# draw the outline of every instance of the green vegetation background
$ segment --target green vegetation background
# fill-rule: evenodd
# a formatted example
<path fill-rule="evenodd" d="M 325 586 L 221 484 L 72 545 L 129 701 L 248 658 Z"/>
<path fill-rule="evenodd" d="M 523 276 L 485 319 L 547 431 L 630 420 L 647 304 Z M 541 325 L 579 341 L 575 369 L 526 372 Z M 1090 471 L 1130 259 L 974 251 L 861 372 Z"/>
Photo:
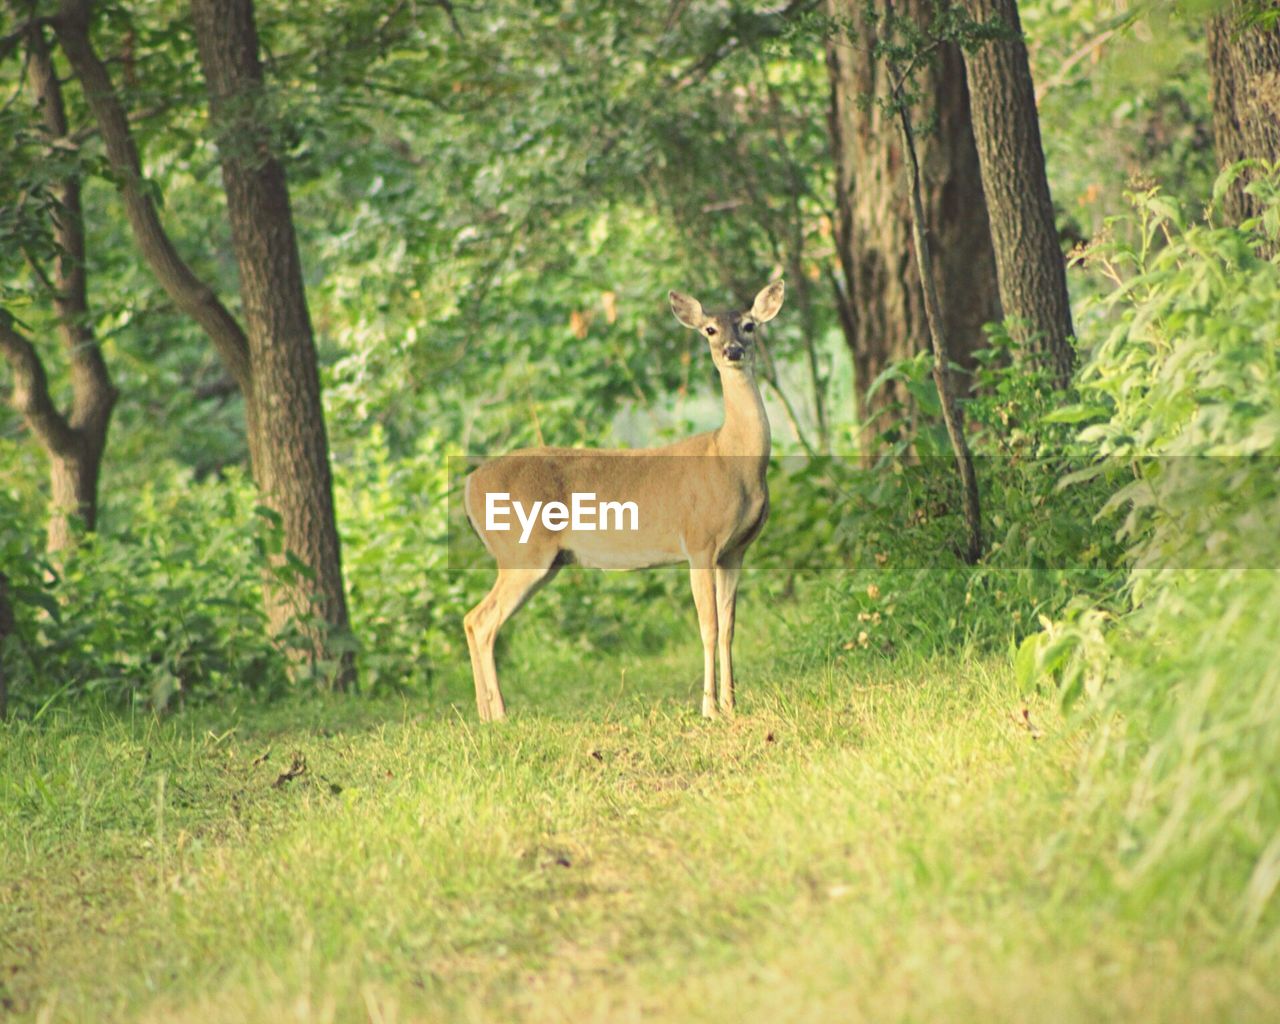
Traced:
<path fill-rule="evenodd" d="M 1082 361 L 1069 401 L 1008 364 L 998 331 L 966 412 L 982 462 L 991 556 L 973 571 L 954 559 L 955 509 L 944 477 L 855 473 L 840 460 L 778 464 L 770 526 L 749 560 L 739 631 L 745 713 L 734 727 L 707 727 L 693 716 L 694 618 L 680 574 L 565 574 L 521 615 L 503 652 L 514 721 L 497 731 L 475 727 L 460 618 L 488 581 L 446 571 L 447 456 L 537 441 L 602 444 L 662 439 L 714 424 L 711 371 L 662 307 L 667 289 L 771 274 L 766 227 L 735 215 L 694 237 L 680 217 L 718 199 L 725 152 L 749 153 L 767 187 L 793 165 L 777 158 L 776 130 L 806 172 L 804 222 L 821 254 L 825 80 L 798 37 L 716 70 L 726 88 L 774 88 L 791 116 L 767 131 L 744 131 L 698 89 L 665 95 L 642 43 L 661 28 L 631 5 L 586 6 L 572 26 L 544 7 L 493 13 L 483 41 L 418 40 L 433 59 L 394 50 L 313 65 L 316 53 L 346 54 L 363 11 L 305 21 L 262 6 L 293 144 L 289 167 L 322 352 L 344 550 L 364 693 L 323 698 L 287 678 L 262 629 L 256 564 L 273 526 L 253 508 L 234 399 L 189 397 L 219 374 L 210 354 L 134 261 L 117 217 L 92 215 L 93 297 L 122 401 L 110 438 L 100 531 L 49 580 L 41 551 L 43 458 L 0 412 L 0 561 L 13 579 L 19 630 L 5 654 L 15 718 L 0 730 L 0 1013 L 72 1019 L 925 1019 L 1275 1019 L 1280 1009 L 1280 660 L 1280 577 L 1276 576 L 1280 403 L 1275 334 L 1280 266 L 1255 255 L 1280 206 L 1256 224 L 1220 226 L 1202 45 L 1194 22 L 1151 10 L 1135 20 L 1086 0 L 1023 3 L 1060 226 L 1090 242 L 1071 271 Z M 200 135 L 189 42 L 169 29 L 137 44 L 164 54 L 176 113 L 144 141 L 172 223 L 197 238 L 218 224 L 213 156 Z M 849 369 L 830 310 L 818 310 L 837 452 L 852 443 Z M 786 386 L 803 395 L 797 328 L 782 318 L 770 338 Z M 935 455 L 926 365 L 897 367 L 924 412 L 911 450 Z M 847 571 L 799 572 L 788 556 L 798 535 L 838 554 Z M 98 180 L 86 202 L 107 211 L 111 187 Z M 171 28 L 178 16 L 160 4 L 146 15 Z M 802 450 L 779 422 L 781 452 Z"/>

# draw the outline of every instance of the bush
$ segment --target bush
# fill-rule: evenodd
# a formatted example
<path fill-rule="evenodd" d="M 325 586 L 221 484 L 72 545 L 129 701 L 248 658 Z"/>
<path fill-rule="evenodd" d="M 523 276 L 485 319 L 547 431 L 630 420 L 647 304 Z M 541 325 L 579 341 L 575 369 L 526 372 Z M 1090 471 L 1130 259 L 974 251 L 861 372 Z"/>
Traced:
<path fill-rule="evenodd" d="M 1094 813 L 1116 830 L 1117 853 L 1129 885 L 1139 894 L 1176 881 L 1188 913 L 1197 900 L 1212 917 L 1250 929 L 1275 912 L 1280 868 L 1280 797 L 1273 783 L 1280 765 L 1280 677 L 1273 648 L 1280 631 L 1280 582 L 1275 524 L 1280 520 L 1280 375 L 1276 374 L 1275 311 L 1280 308 L 1280 262 L 1259 255 L 1278 236 L 1280 192 L 1272 178 L 1248 186 L 1270 204 L 1266 217 L 1233 228 L 1188 222 L 1178 205 L 1154 188 L 1131 197 L 1136 211 L 1135 241 L 1097 245 L 1088 258 L 1115 282 L 1093 322 L 1100 339 L 1079 378 L 1081 412 L 1095 419 L 1078 436 L 1098 451 L 1097 479 L 1112 479 L 1107 512 L 1125 548 L 1127 610 L 1117 618 L 1085 601 L 1023 644 L 1019 672 L 1029 686 L 1038 674 L 1053 680 L 1067 703 L 1081 698 L 1106 721 L 1085 770 Z M 1214 192 L 1219 197 L 1231 177 L 1224 175 Z"/>
<path fill-rule="evenodd" d="M 252 543 L 252 488 L 235 473 L 226 480 L 195 484 L 180 475 L 130 496 L 126 528 L 87 537 L 55 565 L 39 554 L 41 538 L 32 531 L 9 528 L 4 535 L 6 563 L 18 567 L 14 591 L 16 633 L 7 656 L 12 676 L 11 694 L 16 706 L 31 708 L 54 698 L 95 694 L 111 702 L 139 701 L 155 708 L 238 689 L 270 693 L 284 687 L 283 657 L 265 638 L 258 565 Z"/>
<path fill-rule="evenodd" d="M 466 658 L 462 626 L 464 578 L 449 572 L 446 546 L 448 481 L 445 445 L 434 435 L 424 435 L 413 449 L 399 458 L 391 456 L 383 430 L 375 424 L 366 438 L 346 447 L 335 465 L 335 489 L 353 631 L 360 646 L 359 665 L 362 686 L 375 689 L 411 687 L 430 683 L 436 664 Z"/>
<path fill-rule="evenodd" d="M 979 565 L 967 566 L 962 557 L 964 531 L 958 478 L 949 443 L 940 425 L 882 440 L 889 454 L 866 467 L 854 459 L 782 459 L 771 476 L 771 521 L 752 559 L 753 570 L 770 569 L 777 589 L 788 592 L 806 576 L 823 600 L 811 629 L 809 654 L 844 659 L 910 650 L 927 654 L 961 646 L 1000 648 L 1036 629 L 1039 618 L 1059 615 L 1075 595 L 1085 594 L 1092 603 L 1110 601 L 1122 581 L 1119 544 L 1094 517 L 1111 493 L 1101 480 L 1063 491 L 1057 484 L 1064 475 L 1088 465 L 1074 439 L 1077 428 L 1062 406 L 1070 399 L 1054 390 L 1047 376 L 1022 364 L 1006 330 L 993 326 L 988 347 L 980 352 L 973 397 L 965 402 L 966 423 L 977 466 L 987 551 Z M 917 424 L 939 424 L 940 414 L 927 353 L 894 366 L 881 379 L 900 379 L 918 408 Z"/>

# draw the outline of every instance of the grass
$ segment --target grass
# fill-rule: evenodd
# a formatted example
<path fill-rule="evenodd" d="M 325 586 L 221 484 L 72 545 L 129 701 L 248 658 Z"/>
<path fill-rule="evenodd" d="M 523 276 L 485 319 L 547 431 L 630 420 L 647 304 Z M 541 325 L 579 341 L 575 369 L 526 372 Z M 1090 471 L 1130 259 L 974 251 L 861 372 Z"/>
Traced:
<path fill-rule="evenodd" d="M 1139 1020 L 1280 1020 L 1280 948 L 1265 933 L 1241 942 L 1207 909 L 1125 893 L 1113 835 L 1083 825 L 1079 766 L 1090 723 L 1061 720 L 1051 703 L 1018 693 L 1004 658 L 968 656 L 808 664 L 767 652 L 782 636 L 763 634 L 742 633 L 743 712 L 733 723 L 705 723 L 694 715 L 696 651 L 685 641 L 654 657 L 592 656 L 520 634 L 506 660 L 511 721 L 497 728 L 477 724 L 468 679 L 454 673 L 424 699 L 318 698 L 269 707 L 207 708 L 165 721 L 80 710 L 0 727 L 0 1009 L 18 1020 L 262 1021 Z"/>

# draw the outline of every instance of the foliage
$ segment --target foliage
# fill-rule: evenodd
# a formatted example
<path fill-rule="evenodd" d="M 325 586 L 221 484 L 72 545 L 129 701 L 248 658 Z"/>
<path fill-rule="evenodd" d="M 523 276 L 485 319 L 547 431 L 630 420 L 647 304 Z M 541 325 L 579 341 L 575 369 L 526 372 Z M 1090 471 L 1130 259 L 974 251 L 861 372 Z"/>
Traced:
<path fill-rule="evenodd" d="M 227 480 L 177 488 L 148 487 L 134 497 L 129 526 L 87 538 L 55 567 L 33 553 L 39 543 L 31 531 L 5 530 L 6 554 L 25 548 L 26 556 L 13 562 L 25 569 L 13 596 L 18 628 L 6 654 L 11 673 L 11 700 L 32 710 L 52 699 L 94 694 L 108 700 L 135 699 L 158 710 L 190 698 L 203 699 L 243 689 L 268 693 L 282 689 L 282 657 L 264 638 L 257 560 L 245 537 L 252 492 L 237 473 Z"/>
<path fill-rule="evenodd" d="M 353 631 L 359 640 L 362 686 L 376 690 L 427 686 L 440 664 L 466 657 L 461 620 L 465 602 L 461 578 L 447 572 L 446 516 L 447 480 L 446 463 L 439 456 L 436 437 L 421 438 L 417 451 L 399 460 L 391 459 L 383 432 L 375 425 L 367 439 L 339 463 L 337 495 L 339 520 L 343 525 L 344 564 L 353 616 Z"/>
<path fill-rule="evenodd" d="M 1073 442 L 1077 429 L 1046 375 L 1018 364 L 1011 356 L 1012 341 L 1002 327 L 992 325 L 989 347 L 978 352 L 973 397 L 964 403 L 984 499 L 984 534 L 992 539 L 989 552 L 978 566 L 965 566 L 959 545 L 963 532 L 960 496 L 949 444 L 937 419 L 937 399 L 927 354 L 891 366 L 882 377 L 900 380 L 916 405 L 920 429 L 904 435 L 895 424 L 882 440 L 888 454 L 872 465 L 839 459 L 782 459 L 771 485 L 771 520 L 752 561 L 785 580 L 809 573 L 828 600 L 829 614 L 818 619 L 806 650 L 807 656 L 851 658 L 935 652 L 969 645 L 996 650 L 1035 631 L 1040 617 L 1058 615 L 1073 598 L 1111 604 L 1124 575 L 1112 528 L 1095 520 L 1111 492 L 1103 480 L 1061 490 L 1060 479 L 1089 465 L 1088 448 Z"/>
<path fill-rule="evenodd" d="M 693 4 L 675 33 L 663 13 L 645 5 L 502 5 L 482 11 L 352 4 L 318 18 L 265 2 L 258 9 L 275 130 L 286 152 L 322 360 L 351 586 L 371 687 L 421 683 L 459 654 L 458 618 L 477 581 L 444 579 L 439 539 L 416 517 L 438 497 L 445 453 L 535 442 L 608 442 L 613 421 L 648 419 L 647 437 L 690 427 L 679 395 L 706 396 L 713 376 L 673 323 L 662 299 L 669 286 L 690 287 L 715 303 L 788 267 L 818 275 L 796 246 L 821 237 L 823 68 L 758 49 L 782 19 Z M 204 608 L 192 648 L 153 652 L 153 608 L 169 614 L 224 590 L 220 563 L 200 556 L 205 538 L 238 537 L 234 586 L 252 579 L 270 542 L 239 483 L 221 506 L 214 496 L 245 462 L 241 402 L 203 337 L 161 292 L 137 257 L 75 81 L 56 52 L 76 142 L 64 154 L 84 176 L 93 318 L 121 395 L 105 463 L 100 537 L 48 585 L 38 562 L 23 559 L 35 589 L 25 596 L 16 689 L 32 708 L 54 691 L 152 699 L 276 687 L 250 642 L 242 678 L 233 653 L 211 654 L 242 631 L 247 603 L 217 622 L 218 605 Z M 179 250 L 235 309 L 236 280 L 193 46 L 182 9 L 147 3 L 95 6 L 93 31 L 129 107 L 145 170 Z M 46 254 L 48 184 L 61 166 L 38 151 L 18 47 L 0 66 L 6 92 L 4 189 L 3 228 Z M 621 624 L 629 596 L 670 592 L 672 579 L 627 582 L 615 597 L 595 580 L 570 575 L 545 614 L 602 644 L 649 643 L 669 628 L 668 614 L 633 635 Z M 53 340 L 48 300 L 12 244 L 0 269 L 0 289 L 19 304 L 60 399 L 66 395 L 66 360 Z M 34 445 L 4 442 L 0 470 L 17 503 L 0 528 L 27 552 L 48 493 Z M 772 341 L 780 359 L 831 327 L 833 312 L 825 303 L 804 330 L 781 330 Z M 113 648 L 134 642 L 147 651 L 130 673 Z M 149 549 L 139 541 L 153 527 L 173 543 Z M 21 437 L 20 423 L 0 412 L 4 437 Z M 68 612 L 58 623 L 41 607 L 54 599 Z M 603 631 L 584 628 L 598 614 L 619 623 Z M 92 642 L 58 632 L 73 620 Z M 164 637 L 181 637 L 180 624 L 166 620 Z M 187 526 L 160 523 L 160 506 Z M 166 582 L 164 558 L 172 558 L 176 582 Z"/>
<path fill-rule="evenodd" d="M 1135 182 L 1160 182 L 1175 195 L 1200 195 L 1209 191 L 1215 174 L 1208 70 L 1205 58 L 1204 18 L 1218 0 L 1194 0 L 1190 3 L 1137 2 L 1117 5 L 1106 0 L 1022 0 L 1019 6 L 1036 84 L 1043 142 L 1061 233 L 1067 244 L 1081 244 L 1101 230 L 1106 220 L 1124 210 L 1123 194 Z M 1080 275 L 1071 281 L 1075 291 L 1093 290 L 1098 280 Z"/>
<path fill-rule="evenodd" d="M 699 50 L 777 29 L 712 5 L 690 4 L 676 33 L 662 12 L 643 5 L 542 5 L 457 13 L 458 31 L 398 8 L 373 31 L 351 22 L 277 23 L 283 57 L 274 65 L 301 136 L 294 175 L 300 220 L 313 226 L 324 285 L 312 291 L 321 331 L 342 340 L 331 380 L 357 428 L 376 416 L 396 454 L 424 430 L 437 430 L 476 452 L 536 441 L 598 443 L 608 421 L 626 404 L 654 405 L 691 382 L 687 341 L 672 325 L 662 296 L 673 286 L 741 302 L 781 267 L 801 266 L 805 248 L 819 238 L 825 179 L 820 111 L 826 95 L 822 69 L 742 50 L 734 61 L 698 63 Z M 816 337 L 834 316 L 825 303 L 809 333 Z M 777 338 L 784 355 L 802 340 L 797 331 Z M 494 399 L 479 417 L 473 405 L 478 392 Z M 402 394 L 406 379 L 422 391 L 424 399 Z M 335 47 L 350 60 L 329 62 Z"/>
<path fill-rule="evenodd" d="M 284 643 L 265 641 L 259 588 L 281 540 L 246 479 L 241 401 L 206 343 L 139 262 L 81 97 L 59 54 L 74 142 L 47 154 L 14 47 L 0 63 L 0 298 L 24 321 L 63 404 L 69 384 L 47 293 L 27 257 L 51 258 L 52 182 L 69 168 L 83 174 L 93 324 L 121 393 L 106 459 L 99 533 L 54 565 L 41 553 L 47 467 L 14 413 L 0 409 L 0 565 L 11 580 L 18 630 L 2 650 L 14 715 L 0 743 L 0 876 L 17 881 L 0 905 L 0 1013 L 54 991 L 66 1015 L 303 1016 L 534 1016 L 529 991 L 555 991 L 559 1015 L 615 1017 L 661 991 L 660 1018 L 776 1016 L 830 996 L 827 1016 L 1005 1018 L 1032 1004 L 1054 1019 L 1154 1015 L 1273 1019 L 1280 820 L 1280 678 L 1277 674 L 1280 403 L 1275 337 L 1280 265 L 1256 254 L 1280 218 L 1273 181 L 1249 185 L 1271 208 L 1256 224 L 1217 223 L 1200 3 L 1021 2 L 1062 237 L 1087 246 L 1073 274 L 1083 368 L 1069 397 L 1024 370 L 995 326 L 963 407 L 978 463 L 990 553 L 976 568 L 961 564 L 958 495 L 925 355 L 890 368 L 914 409 L 886 417 L 886 459 L 870 467 L 827 453 L 815 411 L 826 399 L 832 450 L 858 433 L 833 295 L 826 73 L 818 53 L 832 25 L 809 4 L 680 3 L 293 4 L 258 2 L 274 138 L 284 149 L 322 362 L 339 518 L 363 687 L 359 701 L 290 692 Z M 697 675 L 696 629 L 685 574 L 563 572 L 504 636 L 515 714 L 507 729 L 475 732 L 461 616 L 491 579 L 448 569 L 448 457 L 533 443 L 639 445 L 716 425 L 715 376 L 662 301 L 674 285 L 717 305 L 743 299 L 775 274 L 788 276 L 788 309 L 767 340 L 795 424 L 777 427 L 770 522 L 747 562 L 737 647 L 746 715 L 732 727 L 703 728 L 689 716 Z M 146 172 L 176 245 L 223 297 L 238 291 L 201 85 L 182 4 L 95 4 L 94 33 L 128 104 Z M 944 32 L 977 38 L 957 4 Z M 759 1001 L 758 977 L 781 983 L 778 1006 Z M 314 759 L 291 778 L 286 748 Z M 1136 213 L 1115 218 L 1127 188 Z M 1209 195 L 1207 219 L 1184 212 Z"/>
<path fill-rule="evenodd" d="M 450 576 L 443 567 L 444 456 L 527 443 L 639 443 L 714 424 L 712 374 L 671 323 L 661 296 L 673 284 L 732 297 L 779 270 L 810 283 L 811 314 L 788 318 L 769 340 L 785 387 L 828 388 L 838 367 L 824 352 L 815 378 L 796 385 L 804 351 L 834 332 L 835 312 L 823 285 L 831 258 L 824 70 L 812 53 L 830 24 L 801 4 L 789 15 L 695 3 L 674 27 L 665 13 L 642 4 L 500 5 L 481 10 L 345 4 L 317 19 L 269 2 L 258 6 L 274 116 L 286 151 L 322 352 L 345 556 L 368 687 L 420 687 L 462 656 L 458 616 L 488 580 Z M 73 155 L 85 181 L 96 326 L 122 394 L 107 458 L 102 536 L 48 586 L 33 551 L 42 501 L 38 466 L 24 446 L 6 443 L 0 454 L 11 504 L 1 529 L 27 581 L 24 628 L 56 676 L 20 679 L 33 701 L 62 685 L 134 695 L 194 694 L 275 687 L 260 645 L 248 644 L 244 679 L 231 652 L 215 653 L 248 626 L 258 523 L 236 468 L 244 459 L 239 402 L 202 339 L 172 308 L 134 257 L 92 134 Z M 752 559 L 762 596 L 825 593 L 832 611 L 805 650 L 816 658 L 1016 641 L 1079 594 L 1083 606 L 1115 611 L 1116 541 L 1094 519 L 1109 478 L 1055 491 L 1083 454 L 1044 383 L 1006 370 L 1008 341 L 996 331 L 966 410 L 979 456 L 992 554 L 975 573 L 952 566 L 955 500 L 924 358 L 891 369 L 918 402 L 912 429 L 892 434 L 898 459 L 870 472 L 838 460 L 776 463 L 772 521 Z M 236 291 L 194 55 L 182 12 L 163 4 L 98 7 L 95 32 L 125 86 L 147 170 L 181 249 L 224 296 Z M 1114 44 L 1157 31 L 1162 14 L 1144 6 L 1122 16 L 1082 0 L 1039 0 L 1021 5 L 1040 79 L 1046 80 L 1045 129 L 1058 186 L 1087 171 L 1120 188 L 1108 141 L 1135 130 L 1107 104 L 1152 110 L 1159 88 L 1180 89 L 1198 120 L 1207 95 L 1189 20 L 1169 21 L 1172 58 L 1195 69 L 1160 85 L 1134 77 L 1122 91 L 1109 77 Z M 526 612 L 531 625 L 604 650 L 650 650 L 686 626 L 678 572 L 607 578 L 569 571 Z M 14 103 L 3 114 L 13 148 L 4 186 L 33 198 L 5 216 L 31 213 L 56 167 L 30 147 L 30 110 Z M 89 662 L 116 643 L 146 638 L 156 609 L 185 609 L 199 640 L 186 652 L 179 622 L 165 620 L 165 649 L 133 671 Z M 65 373 L 30 278 L 10 259 L 2 282 L 29 315 L 57 386 Z M 1157 133 L 1134 159 L 1157 170 L 1194 166 L 1191 151 Z M 77 629 L 101 633 L 93 643 L 64 638 L 39 604 L 55 591 Z M 223 623 L 216 604 L 191 617 L 198 593 L 222 594 L 236 592 Z M 235 567 L 230 585 L 199 548 L 207 539 Z M 1072 55 L 1101 35 L 1102 75 Z M 968 39 L 980 32 L 955 10 L 941 27 Z M 85 125 L 81 96 L 66 87 L 73 129 Z M 852 436 L 857 427 L 838 409 L 832 436 Z M 825 564 L 800 558 L 792 539 L 803 536 Z M 148 549 L 142 538 L 154 528 L 170 540 Z M 167 582 L 162 558 L 173 558 L 178 583 Z M 11 59 L 2 71 L 15 86 L 21 69 Z M 1095 137 L 1082 121 L 1111 125 Z"/>
<path fill-rule="evenodd" d="M 1280 199 L 1273 177 L 1247 186 L 1269 204 L 1267 215 L 1234 228 L 1188 221 L 1179 205 L 1154 188 L 1133 195 L 1136 243 L 1114 241 L 1097 246 L 1086 258 L 1112 278 L 1116 288 L 1100 304 L 1106 318 L 1094 321 L 1099 340 L 1080 376 L 1081 398 L 1096 419 L 1078 438 L 1100 454 L 1099 470 L 1121 463 L 1105 512 L 1126 552 L 1128 611 L 1117 621 L 1084 600 L 1062 621 L 1026 641 L 1018 659 L 1027 681 L 1037 669 L 1052 676 L 1068 704 L 1083 694 L 1112 722 L 1096 739 L 1090 781 L 1103 804 L 1114 789 L 1126 794 L 1117 852 L 1136 890 L 1180 883 L 1188 896 L 1207 896 L 1223 920 L 1252 929 L 1274 903 L 1280 806 L 1271 783 L 1280 746 L 1280 681 L 1273 652 L 1280 598 L 1274 525 L 1280 512 L 1280 401 L 1273 322 L 1280 295 L 1280 264 L 1258 257 L 1258 247 L 1277 233 Z M 1238 168 L 1225 171 L 1214 191 L 1219 198 Z"/>

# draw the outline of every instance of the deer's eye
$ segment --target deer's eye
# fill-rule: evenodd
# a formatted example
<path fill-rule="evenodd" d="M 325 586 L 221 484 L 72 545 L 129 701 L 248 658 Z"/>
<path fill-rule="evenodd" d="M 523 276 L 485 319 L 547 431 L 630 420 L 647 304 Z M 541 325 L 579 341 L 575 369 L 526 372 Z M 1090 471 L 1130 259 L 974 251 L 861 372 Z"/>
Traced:
<path fill-rule="evenodd" d="M 706 327 L 706 333 L 709 337 L 713 336 L 717 333 L 715 327 Z"/>
<path fill-rule="evenodd" d="M 742 328 L 745 333 L 750 333 L 754 331 L 754 323 L 749 322 L 744 324 Z"/>

